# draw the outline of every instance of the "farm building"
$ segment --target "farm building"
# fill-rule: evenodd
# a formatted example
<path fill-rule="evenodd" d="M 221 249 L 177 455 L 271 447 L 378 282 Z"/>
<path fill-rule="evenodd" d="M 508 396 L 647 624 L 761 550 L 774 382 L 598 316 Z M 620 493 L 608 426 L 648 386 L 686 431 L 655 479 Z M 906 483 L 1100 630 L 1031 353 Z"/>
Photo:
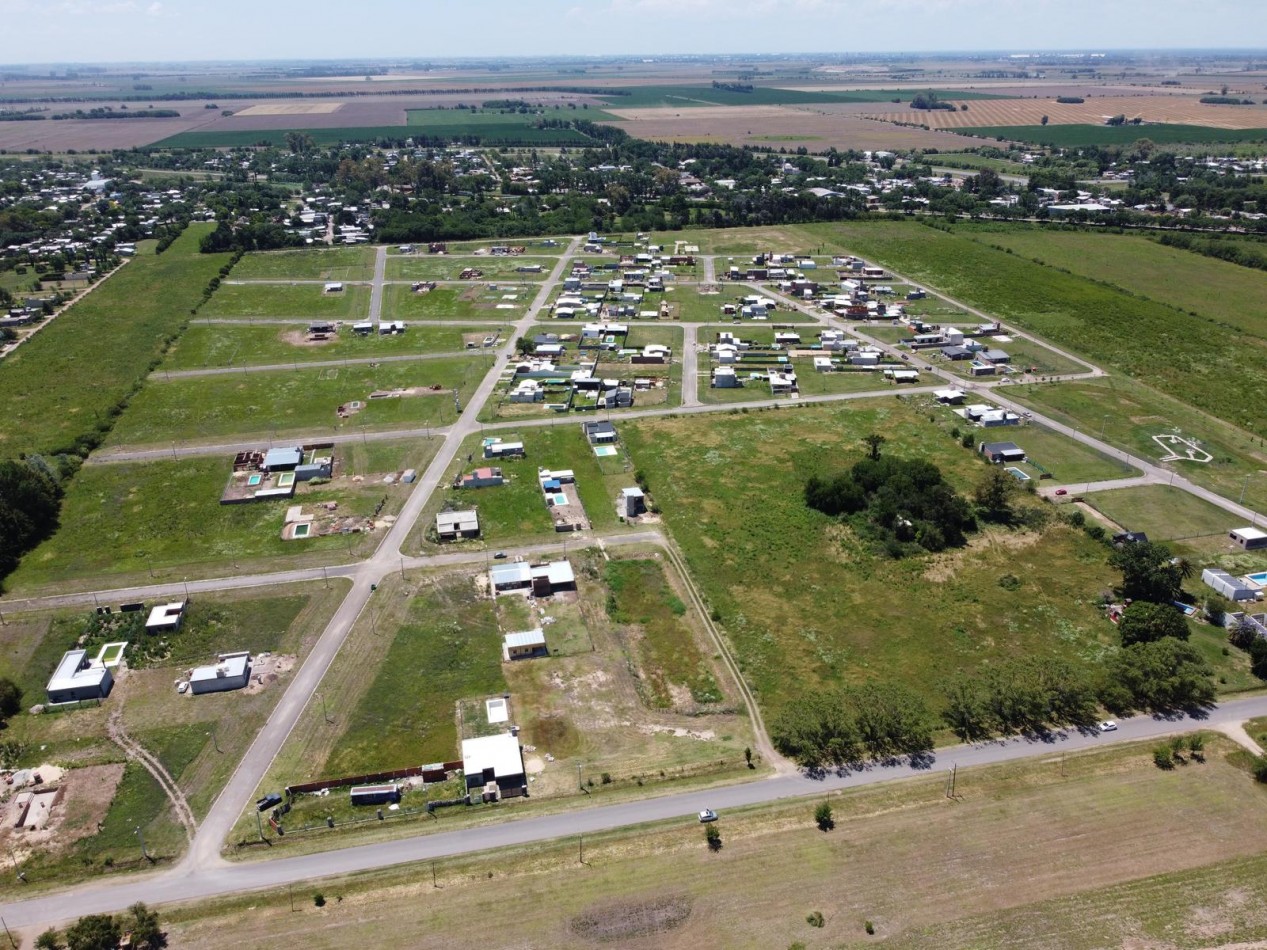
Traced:
<path fill-rule="evenodd" d="M 468 793 L 475 789 L 483 789 L 484 801 L 492 801 L 505 797 L 519 797 L 527 794 L 526 778 L 521 749 L 517 737 L 508 733 L 498 735 L 462 740 L 461 747 L 465 782 Z"/>
<path fill-rule="evenodd" d="M 399 803 L 401 797 L 401 792 L 399 786 L 393 783 L 371 785 L 353 786 L 350 790 L 351 805 L 358 806 Z"/>
<path fill-rule="evenodd" d="M 492 467 L 481 467 L 461 477 L 459 484 L 461 488 L 468 489 L 486 487 L 495 487 L 503 485 L 505 480 L 501 469 Z"/>
<path fill-rule="evenodd" d="M 619 441 L 617 432 L 613 424 L 607 421 L 582 422 L 582 427 L 587 439 L 591 445 L 602 445 L 613 444 Z"/>
<path fill-rule="evenodd" d="M 982 442 L 979 447 L 979 451 L 992 463 L 1013 463 L 1025 461 L 1025 451 L 1012 442 L 998 442 L 988 443 Z"/>
<path fill-rule="evenodd" d="M 199 667 L 192 670 L 189 679 L 191 692 L 195 694 L 228 691 L 244 688 L 250 680 L 250 654 L 246 652 L 224 654 L 219 657 L 216 665 Z"/>
<path fill-rule="evenodd" d="M 1220 569 L 1208 568 L 1202 571 L 1202 581 L 1221 595 L 1234 602 L 1242 602 L 1260 599 L 1261 594 L 1260 590 L 1250 586 L 1245 582 Z"/>
<path fill-rule="evenodd" d="M 46 686 L 47 700 L 52 704 L 74 702 L 83 700 L 102 699 L 108 696 L 113 686 L 113 676 L 108 668 L 88 659 L 86 650 L 79 649 L 66 652 L 57 666 Z"/>
<path fill-rule="evenodd" d="M 456 540 L 464 538 L 478 538 L 480 532 L 477 513 L 473 510 L 467 511 L 455 511 L 439 512 L 436 516 L 435 522 L 437 534 L 441 541 Z"/>
<path fill-rule="evenodd" d="M 147 633 L 154 633 L 164 631 L 175 631 L 179 629 L 183 620 L 183 615 L 186 605 L 185 601 L 156 605 L 151 611 L 146 621 L 145 628 Z"/>
<path fill-rule="evenodd" d="M 546 655 L 548 651 L 545 638 L 542 629 L 537 628 L 529 631 L 517 632 L 505 634 L 503 640 L 503 659 L 508 662 L 514 660 Z"/>
<path fill-rule="evenodd" d="M 1267 533 L 1255 527 L 1243 527 L 1229 531 L 1229 538 L 1234 542 L 1247 551 L 1267 548 Z"/>
<path fill-rule="evenodd" d="M 627 518 L 634 518 L 646 511 L 645 495 L 641 488 L 636 487 L 622 488 L 620 502 L 620 514 Z"/>

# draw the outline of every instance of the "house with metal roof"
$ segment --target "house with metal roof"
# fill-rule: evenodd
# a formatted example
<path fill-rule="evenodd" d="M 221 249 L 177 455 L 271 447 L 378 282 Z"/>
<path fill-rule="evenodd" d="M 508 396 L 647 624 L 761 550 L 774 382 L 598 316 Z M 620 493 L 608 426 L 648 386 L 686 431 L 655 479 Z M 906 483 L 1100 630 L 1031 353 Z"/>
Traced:
<path fill-rule="evenodd" d="M 514 660 L 546 655 L 548 650 L 542 628 L 537 628 L 532 630 L 505 634 L 503 638 L 503 660 L 507 662 Z"/>

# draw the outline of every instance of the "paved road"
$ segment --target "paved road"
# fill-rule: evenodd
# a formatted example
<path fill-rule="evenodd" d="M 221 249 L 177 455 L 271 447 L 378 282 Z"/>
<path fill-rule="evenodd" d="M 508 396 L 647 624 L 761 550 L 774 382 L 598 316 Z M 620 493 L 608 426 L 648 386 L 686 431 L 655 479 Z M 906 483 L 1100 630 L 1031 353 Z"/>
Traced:
<path fill-rule="evenodd" d="M 1060 756 L 1123 742 L 1147 740 L 1200 728 L 1221 729 L 1267 713 L 1267 695 L 1226 702 L 1201 719 L 1140 717 L 1119 721 L 1119 730 L 1111 733 L 1060 732 L 1045 739 L 1018 739 L 942 749 L 927 768 L 909 765 L 877 766 L 816 779 L 799 772 L 747 783 L 607 805 L 574 808 L 558 814 L 516 818 L 476 828 L 426 834 L 309 855 L 240 864 L 221 862 L 194 867 L 187 862 L 159 875 L 74 888 L 72 900 L 63 893 L 10 903 L 3 912 L 9 926 L 34 931 L 84 914 L 119 911 L 139 899 L 154 905 L 312 881 L 324 877 L 606 831 L 652 821 L 679 820 L 690 825 L 703 807 L 720 811 L 724 823 L 727 810 L 895 780 L 919 780 L 941 783 L 952 765 L 963 769 L 1025 759 Z M 972 775 L 961 774 L 957 787 L 962 795 L 972 797 Z"/>

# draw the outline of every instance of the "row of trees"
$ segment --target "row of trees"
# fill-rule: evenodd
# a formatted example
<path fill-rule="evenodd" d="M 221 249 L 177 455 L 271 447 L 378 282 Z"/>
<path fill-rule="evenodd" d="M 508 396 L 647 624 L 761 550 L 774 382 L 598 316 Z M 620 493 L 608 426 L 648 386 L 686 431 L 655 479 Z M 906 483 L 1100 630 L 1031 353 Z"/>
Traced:
<path fill-rule="evenodd" d="M 921 756 L 932 751 L 934 720 L 922 698 L 900 684 L 889 682 L 871 682 L 860 686 L 845 687 L 808 694 L 788 704 L 772 723 L 771 734 L 776 749 L 808 768 L 853 766 L 869 759 L 881 760 L 904 755 Z"/>
<path fill-rule="evenodd" d="M 160 926 L 158 914 L 143 903 L 138 902 L 130 907 L 126 913 L 118 916 L 99 914 L 83 916 L 62 934 L 51 929 L 41 934 L 35 942 L 36 950 L 118 950 L 125 933 L 130 934 L 129 946 L 138 950 L 160 950 L 168 945 L 166 937 Z"/>
<path fill-rule="evenodd" d="M 59 474 L 46 464 L 41 457 L 0 461 L 0 579 L 12 571 L 23 554 L 51 535 L 57 529 L 62 491 Z"/>

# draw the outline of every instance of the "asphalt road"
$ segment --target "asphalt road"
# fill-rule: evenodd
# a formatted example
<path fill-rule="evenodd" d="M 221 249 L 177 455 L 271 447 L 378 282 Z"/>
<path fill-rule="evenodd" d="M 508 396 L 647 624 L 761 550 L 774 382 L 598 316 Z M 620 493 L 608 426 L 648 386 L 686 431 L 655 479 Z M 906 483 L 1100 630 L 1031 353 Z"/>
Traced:
<path fill-rule="evenodd" d="M 273 887 L 363 871 L 605 831 L 651 822 L 677 819 L 694 825 L 696 812 L 708 807 L 719 811 L 723 829 L 727 810 L 897 780 L 944 781 L 949 768 L 967 769 L 1023 759 L 1060 756 L 1122 742 L 1146 740 L 1201 728 L 1218 728 L 1267 714 L 1267 695 L 1223 703 L 1199 719 L 1144 717 L 1119 720 L 1119 730 L 1109 733 L 1062 732 L 1043 739 L 1016 739 L 942 749 L 928 765 L 877 765 L 816 779 L 799 772 L 740 784 L 592 807 L 579 807 L 556 814 L 508 819 L 497 824 L 415 836 L 361 846 L 275 860 L 194 867 L 186 862 L 166 872 L 109 883 L 80 885 L 69 900 L 64 892 L 11 903 L 3 911 L 10 928 L 36 929 L 86 914 L 116 912 L 141 899 L 151 905 L 198 900 L 231 893 Z M 972 796 L 971 773 L 958 777 L 958 793 Z"/>

